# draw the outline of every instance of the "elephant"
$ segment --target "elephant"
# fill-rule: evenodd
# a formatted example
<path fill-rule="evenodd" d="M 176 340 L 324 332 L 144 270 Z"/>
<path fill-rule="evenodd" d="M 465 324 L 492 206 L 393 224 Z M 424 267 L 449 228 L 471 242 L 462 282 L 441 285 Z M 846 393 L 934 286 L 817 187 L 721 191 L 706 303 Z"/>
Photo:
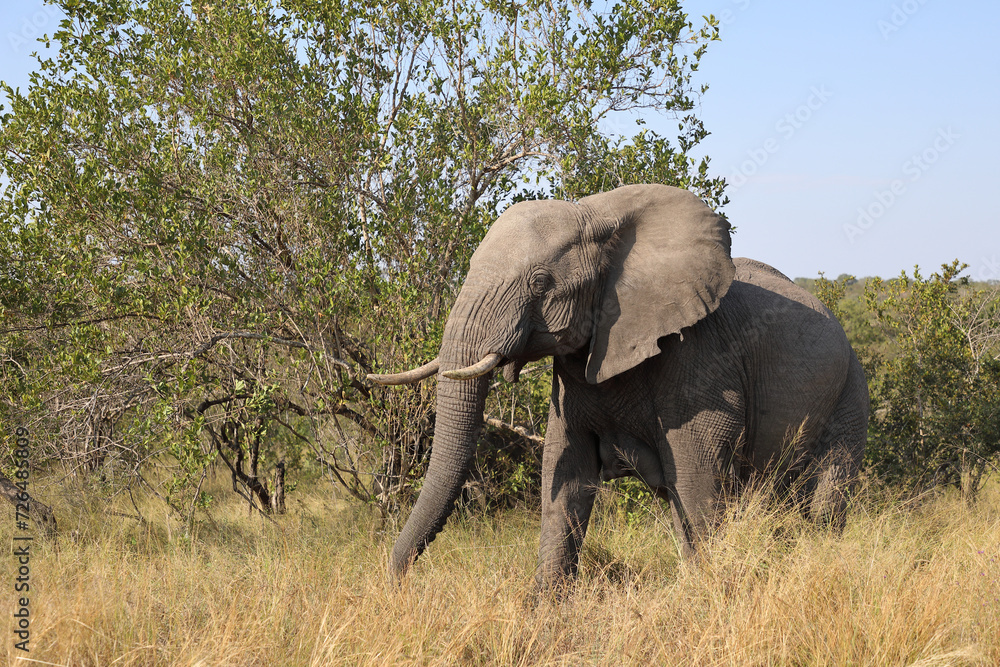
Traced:
<path fill-rule="evenodd" d="M 712 523 L 725 488 L 739 488 L 767 473 L 796 493 L 803 511 L 817 521 L 843 523 L 848 495 L 857 477 L 866 440 L 869 400 L 864 372 L 836 318 L 814 297 L 765 263 L 731 256 L 730 224 L 690 191 L 664 185 L 629 185 L 573 201 L 541 200 L 514 203 L 497 218 L 472 256 L 469 270 L 446 323 L 438 357 L 416 370 L 368 378 L 387 385 L 414 382 L 438 374 L 436 428 L 425 482 L 391 553 L 390 570 L 400 578 L 443 527 L 470 472 L 493 370 L 499 368 L 507 380 L 516 381 L 525 363 L 553 357 L 552 396 L 542 455 L 542 498 L 537 585 L 548 590 L 576 578 L 581 547 L 601 481 L 629 475 L 639 478 L 668 503 L 683 556 L 697 554 L 698 543 Z"/>

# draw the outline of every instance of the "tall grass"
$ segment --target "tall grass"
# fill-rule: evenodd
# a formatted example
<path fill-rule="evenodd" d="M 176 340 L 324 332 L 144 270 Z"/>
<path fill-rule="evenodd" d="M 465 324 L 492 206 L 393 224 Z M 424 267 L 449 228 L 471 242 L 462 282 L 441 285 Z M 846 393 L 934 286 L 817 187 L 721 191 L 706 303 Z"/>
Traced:
<path fill-rule="evenodd" d="M 3 557 L 0 576 L 3 647 L 9 664 L 108 665 L 742 665 L 1000 665 L 1000 492 L 994 484 L 972 509 L 947 495 L 910 505 L 862 495 L 840 537 L 752 494 L 733 504 L 697 562 L 681 562 L 658 512 L 643 522 L 630 521 L 613 503 L 603 502 L 589 532 L 577 587 L 561 602 L 532 595 L 538 519 L 532 512 L 513 512 L 499 517 L 455 517 L 400 586 L 389 582 L 385 563 L 397 526 L 383 526 L 365 511 L 326 498 L 321 489 L 297 491 L 277 525 L 248 515 L 244 507 L 226 500 L 199 524 L 191 540 L 149 505 L 147 523 L 56 502 L 62 535 L 56 543 L 35 542 L 31 567 L 32 651 L 26 655 L 12 647 L 13 557 Z M 9 541 L 14 519 L 0 522 L 0 534 Z"/>

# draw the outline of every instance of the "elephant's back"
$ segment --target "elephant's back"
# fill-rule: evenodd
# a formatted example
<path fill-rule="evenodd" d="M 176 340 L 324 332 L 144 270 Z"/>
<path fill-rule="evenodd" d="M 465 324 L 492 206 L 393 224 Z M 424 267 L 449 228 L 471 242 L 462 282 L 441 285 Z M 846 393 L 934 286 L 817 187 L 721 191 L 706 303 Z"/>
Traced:
<path fill-rule="evenodd" d="M 835 375 L 846 376 L 850 347 L 842 327 L 834 315 L 814 296 L 769 265 L 748 258 L 734 258 L 736 273 L 731 289 L 720 306 L 732 326 L 740 327 L 760 349 L 761 363 L 771 362 L 780 365 L 801 365 L 806 359 L 817 366 L 832 366 L 828 379 Z"/>
<path fill-rule="evenodd" d="M 741 257 L 733 258 L 734 265 L 736 268 L 735 279 L 747 282 L 754 282 L 764 276 L 768 276 L 788 282 L 792 282 L 786 275 L 773 267 L 760 261 L 749 258 Z"/>
<path fill-rule="evenodd" d="M 760 261 L 742 257 L 732 259 L 736 270 L 733 280 L 756 286 L 833 318 L 832 314 L 817 298 L 795 283 L 784 274 L 773 267 Z"/>
<path fill-rule="evenodd" d="M 817 427 L 826 421 L 835 406 L 847 379 L 852 353 L 844 331 L 834 316 L 819 300 L 775 269 L 761 262 L 744 258 L 735 258 L 736 273 L 734 281 L 720 308 L 729 325 L 740 328 L 746 344 L 750 385 L 747 389 L 756 418 L 750 429 L 758 452 L 774 455 L 784 439 L 807 418 Z"/>

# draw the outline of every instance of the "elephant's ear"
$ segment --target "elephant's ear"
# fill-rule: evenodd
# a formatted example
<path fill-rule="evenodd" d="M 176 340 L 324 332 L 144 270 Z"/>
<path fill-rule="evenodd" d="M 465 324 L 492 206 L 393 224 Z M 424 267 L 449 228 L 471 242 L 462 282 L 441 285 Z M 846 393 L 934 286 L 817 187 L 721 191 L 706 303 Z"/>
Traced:
<path fill-rule="evenodd" d="M 579 202 L 590 222 L 586 233 L 603 246 L 601 257 L 603 288 L 597 299 L 590 353 L 586 371 L 589 383 L 599 383 L 636 366 L 646 359 L 659 353 L 657 338 L 681 331 L 715 310 L 733 280 L 734 267 L 730 257 L 730 224 L 690 192 L 665 185 L 633 185 L 585 198 Z"/>

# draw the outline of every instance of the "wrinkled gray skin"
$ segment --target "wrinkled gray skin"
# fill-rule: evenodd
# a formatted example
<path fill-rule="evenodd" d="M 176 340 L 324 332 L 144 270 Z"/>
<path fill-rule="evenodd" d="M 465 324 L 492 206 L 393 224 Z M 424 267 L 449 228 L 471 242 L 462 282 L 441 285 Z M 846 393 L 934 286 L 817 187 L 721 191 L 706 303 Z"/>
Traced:
<path fill-rule="evenodd" d="M 584 198 L 576 204 L 559 201 L 522 202 L 510 207 L 495 223 L 472 258 L 469 274 L 447 322 L 440 353 L 441 372 L 469 366 L 491 352 L 504 355 L 504 377 L 514 379 L 525 362 L 554 356 L 553 392 L 543 457 L 540 549 L 537 581 L 547 589 L 576 575 L 579 553 L 600 481 L 627 475 L 637 476 L 671 504 L 676 531 L 686 553 L 691 553 L 714 514 L 721 489 L 736 487 L 760 472 L 773 471 L 786 483 L 798 478 L 805 509 L 818 520 L 838 520 L 844 510 L 846 492 L 857 473 L 865 442 L 868 416 L 868 391 L 861 368 L 837 320 L 814 298 L 773 268 L 749 259 L 730 259 L 729 225 L 689 192 L 662 185 L 635 185 Z M 392 551 L 391 570 L 401 576 L 442 528 L 469 473 L 490 379 L 490 375 L 470 380 L 439 379 L 435 440 L 424 487 Z"/>

